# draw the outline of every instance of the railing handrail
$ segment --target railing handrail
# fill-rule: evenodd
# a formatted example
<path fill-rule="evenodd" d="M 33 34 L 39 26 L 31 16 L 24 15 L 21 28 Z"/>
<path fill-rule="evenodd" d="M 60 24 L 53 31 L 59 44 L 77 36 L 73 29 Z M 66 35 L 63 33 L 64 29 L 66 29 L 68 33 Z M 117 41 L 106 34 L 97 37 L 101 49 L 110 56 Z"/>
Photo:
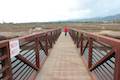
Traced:
<path fill-rule="evenodd" d="M 39 34 L 43 35 L 41 34 L 47 34 L 45 33 L 51 32 L 55 30 L 61 29 L 62 28 L 58 28 L 54 29 L 46 30 L 42 32 L 36 32 L 26 35 L 20 36 L 15 38 L 4 40 L 0 41 L 0 44 L 4 44 L 5 43 L 10 41 L 11 40 L 15 40 L 16 39 L 21 40 L 25 38 L 27 38 L 32 36 L 41 35 Z M 0 46 L 1 46 L 2 45 L 0 45 Z"/>
<path fill-rule="evenodd" d="M 87 32 L 83 30 L 80 30 L 73 28 L 70 29 L 78 32 L 79 32 L 83 34 L 85 34 L 89 37 L 93 38 L 94 40 L 103 42 L 110 45 L 114 47 L 119 46 L 120 46 L 120 40 L 118 39 L 116 39 L 114 38 L 101 35 L 90 32 Z M 114 44 L 113 45 L 113 43 L 114 43 Z"/>

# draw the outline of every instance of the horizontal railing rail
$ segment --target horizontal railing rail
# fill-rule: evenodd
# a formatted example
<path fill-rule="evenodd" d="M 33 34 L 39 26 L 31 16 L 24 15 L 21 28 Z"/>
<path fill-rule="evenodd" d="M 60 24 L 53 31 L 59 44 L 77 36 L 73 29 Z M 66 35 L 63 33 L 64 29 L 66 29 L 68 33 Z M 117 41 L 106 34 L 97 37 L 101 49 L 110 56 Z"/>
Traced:
<path fill-rule="evenodd" d="M 95 34 L 95 33 L 86 32 L 81 30 L 73 29 L 73 28 L 69 30 L 69 33 L 77 47 L 78 48 L 80 49 L 80 55 L 83 56 L 84 60 L 85 60 L 85 64 L 88 66 L 88 70 L 92 73 L 94 73 L 97 79 L 98 80 L 120 80 L 120 51 L 120 40 L 104 36 Z"/>
<path fill-rule="evenodd" d="M 33 78 L 35 77 L 31 75 L 37 74 L 37 73 L 40 69 L 45 60 L 49 54 L 47 53 L 49 53 L 49 49 L 53 47 L 53 45 L 59 36 L 61 32 L 61 29 L 52 29 L 54 30 L 50 30 L 43 32 L 39 32 L 21 37 L 16 38 L 9 40 L 0 41 L 0 80 L 32 80 L 29 78 Z M 17 40 L 19 41 L 20 53 L 15 56 L 11 57 L 10 51 L 9 42 L 13 40 Z"/>

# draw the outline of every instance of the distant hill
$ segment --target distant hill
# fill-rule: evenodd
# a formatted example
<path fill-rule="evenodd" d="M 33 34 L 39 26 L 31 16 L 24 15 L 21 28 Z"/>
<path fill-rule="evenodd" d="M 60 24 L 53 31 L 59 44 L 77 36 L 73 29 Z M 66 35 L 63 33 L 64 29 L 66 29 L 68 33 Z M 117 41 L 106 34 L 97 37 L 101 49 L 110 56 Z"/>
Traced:
<path fill-rule="evenodd" d="M 101 19 L 105 20 L 120 20 L 120 14 L 116 14 L 118 15 L 108 16 Z"/>
<path fill-rule="evenodd" d="M 120 14 L 117 14 L 115 15 L 103 17 L 98 17 L 86 19 L 82 19 L 70 20 L 73 22 L 119 22 L 120 24 Z"/>
<path fill-rule="evenodd" d="M 116 14 L 116 15 L 109 16 L 100 18 L 96 18 L 99 22 L 99 20 L 102 21 L 106 21 L 110 22 L 108 21 L 115 22 L 120 22 L 120 14 Z"/>

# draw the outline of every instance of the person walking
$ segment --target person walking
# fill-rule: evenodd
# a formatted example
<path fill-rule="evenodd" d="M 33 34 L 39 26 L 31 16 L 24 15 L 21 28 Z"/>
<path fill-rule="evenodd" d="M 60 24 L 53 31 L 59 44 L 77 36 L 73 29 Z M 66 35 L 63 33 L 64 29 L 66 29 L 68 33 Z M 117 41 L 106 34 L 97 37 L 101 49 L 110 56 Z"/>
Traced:
<path fill-rule="evenodd" d="M 66 27 L 64 27 L 65 36 L 67 36 L 68 28 Z"/>

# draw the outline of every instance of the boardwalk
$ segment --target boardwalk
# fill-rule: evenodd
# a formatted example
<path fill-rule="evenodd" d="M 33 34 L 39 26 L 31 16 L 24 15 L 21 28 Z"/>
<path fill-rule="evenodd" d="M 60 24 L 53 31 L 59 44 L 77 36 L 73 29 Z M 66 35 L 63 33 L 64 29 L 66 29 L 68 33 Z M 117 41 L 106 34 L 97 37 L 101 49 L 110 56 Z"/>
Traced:
<path fill-rule="evenodd" d="M 76 48 L 72 40 L 69 35 L 65 37 L 63 33 L 62 33 L 59 38 L 55 45 L 54 46 L 46 61 L 36 78 L 36 80 L 92 80 L 89 74 L 88 73 L 87 68 L 86 70 L 85 66 L 82 61 L 79 55 L 79 53 Z"/>

